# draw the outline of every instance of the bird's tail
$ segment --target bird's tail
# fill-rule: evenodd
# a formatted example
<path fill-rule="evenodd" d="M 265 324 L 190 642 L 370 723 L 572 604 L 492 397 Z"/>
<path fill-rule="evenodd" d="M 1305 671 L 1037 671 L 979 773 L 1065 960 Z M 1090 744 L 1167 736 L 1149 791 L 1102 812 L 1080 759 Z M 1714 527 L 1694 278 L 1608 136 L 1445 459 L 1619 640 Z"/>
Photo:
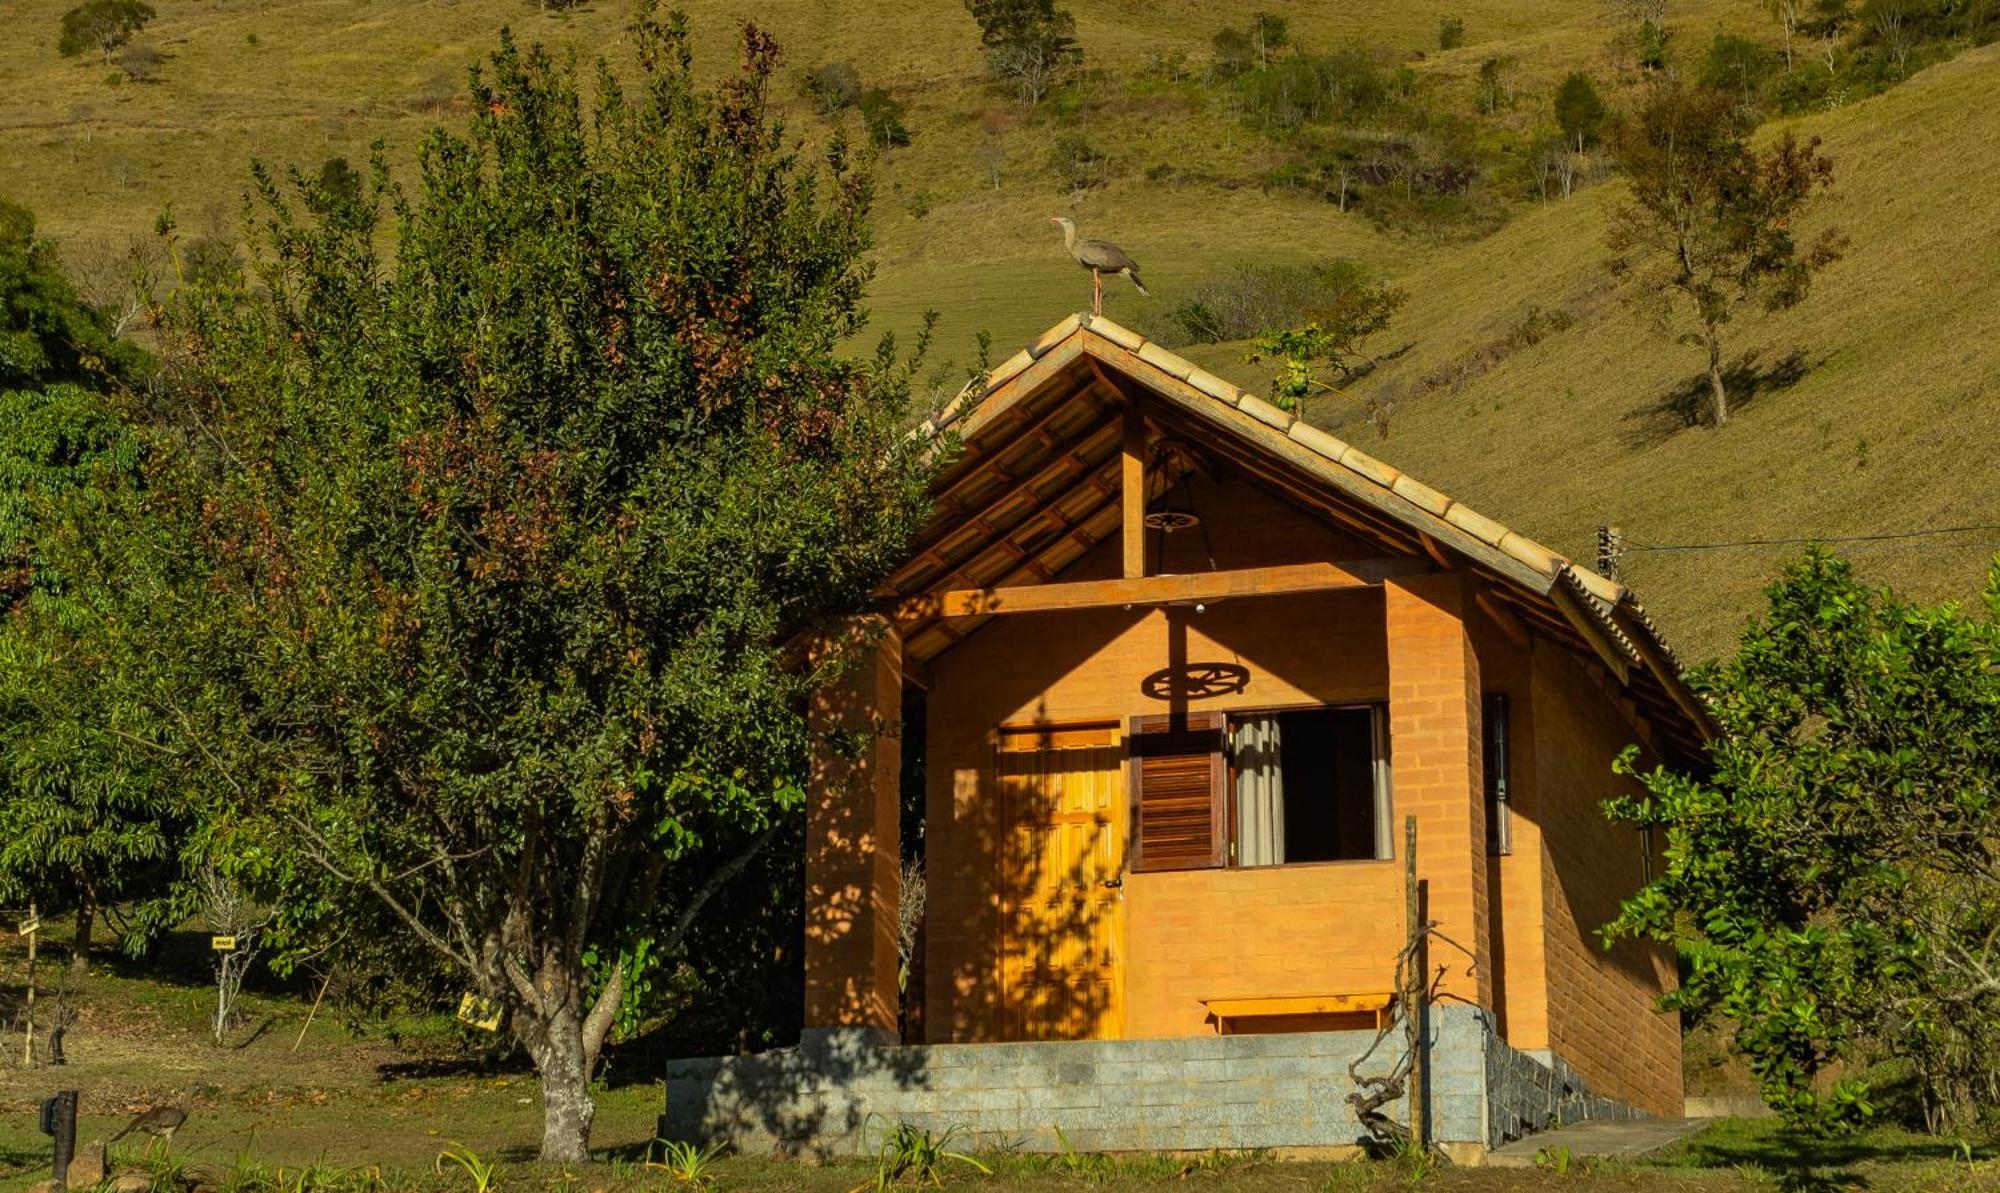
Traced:
<path fill-rule="evenodd" d="M 1142 296 L 1150 297 L 1150 292 L 1142 281 L 1137 270 L 1129 268 L 1122 271 Z"/>

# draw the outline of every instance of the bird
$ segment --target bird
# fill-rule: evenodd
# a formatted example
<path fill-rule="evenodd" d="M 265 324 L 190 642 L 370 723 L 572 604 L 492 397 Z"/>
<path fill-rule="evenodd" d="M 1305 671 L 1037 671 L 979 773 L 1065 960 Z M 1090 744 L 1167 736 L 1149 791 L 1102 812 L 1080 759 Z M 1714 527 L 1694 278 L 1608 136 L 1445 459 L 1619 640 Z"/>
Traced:
<path fill-rule="evenodd" d="M 1078 238 L 1074 222 L 1068 216 L 1050 216 L 1051 221 L 1062 227 L 1066 249 L 1078 265 L 1091 271 L 1093 278 L 1093 314 L 1101 316 L 1103 299 L 1102 274 L 1107 272 L 1126 277 L 1143 297 L 1151 294 L 1143 283 L 1137 262 L 1118 246 L 1102 240 Z"/>
<path fill-rule="evenodd" d="M 162 1144 L 166 1153 L 170 1155 L 172 1135 L 186 1122 L 194 1090 L 185 1090 L 178 1103 L 153 1107 L 141 1112 L 123 1129 L 111 1137 L 110 1142 L 116 1142 L 136 1130 L 151 1136 L 145 1148 L 149 1153 L 156 1144 Z"/>

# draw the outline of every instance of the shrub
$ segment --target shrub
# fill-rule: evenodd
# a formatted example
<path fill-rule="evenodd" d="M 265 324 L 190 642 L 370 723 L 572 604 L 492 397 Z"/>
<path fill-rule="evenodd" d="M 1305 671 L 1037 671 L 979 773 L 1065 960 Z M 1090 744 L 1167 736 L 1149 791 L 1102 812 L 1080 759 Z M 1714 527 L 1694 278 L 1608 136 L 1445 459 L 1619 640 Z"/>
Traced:
<path fill-rule="evenodd" d="M 1057 137 L 1050 147 L 1049 165 L 1065 189 L 1080 191 L 1102 185 L 1107 180 L 1109 163 L 1107 156 L 1078 132 L 1065 132 Z"/>
<path fill-rule="evenodd" d="M 1322 57 L 1300 55 L 1242 75 L 1236 82 L 1239 107 L 1246 122 L 1267 132 L 1284 134 L 1312 124 L 1351 119 L 1378 111 L 1387 103 L 1389 91 L 1372 57 L 1358 50 L 1346 50 Z"/>
<path fill-rule="evenodd" d="M 134 43 L 123 48 L 118 55 L 116 61 L 127 77 L 135 81 L 149 81 L 155 77 L 164 58 L 162 52 L 152 45 L 141 43 Z"/>
<path fill-rule="evenodd" d="M 1438 46 L 1441 51 L 1449 51 L 1460 47 L 1465 44 L 1465 25 L 1462 18 L 1455 16 L 1444 16 L 1439 19 Z"/>
<path fill-rule="evenodd" d="M 1704 86 L 1732 95 L 1745 107 L 1754 106 L 1781 63 L 1779 55 L 1750 39 L 1734 34 L 1716 33 L 1703 59 L 1700 80 Z"/>
<path fill-rule="evenodd" d="M 875 88 L 862 93 L 857 104 L 871 143 L 879 148 L 901 147 L 910 144 L 911 136 L 904 122 L 906 107 L 885 89 Z"/>
<path fill-rule="evenodd" d="M 1211 39 L 1214 76 L 1221 79 L 1232 79 L 1253 68 L 1255 55 L 1248 36 L 1240 30 L 1231 27 L 1218 30 Z"/>
<path fill-rule="evenodd" d="M 1198 286 L 1188 299 L 1170 309 L 1163 324 L 1149 328 L 1153 336 L 1172 346 L 1246 340 L 1277 329 L 1315 321 L 1347 294 L 1374 283 L 1362 267 L 1350 261 L 1340 260 L 1311 265 L 1245 264 Z"/>
<path fill-rule="evenodd" d="M 858 70 L 849 62 L 834 62 L 819 65 L 803 73 L 799 81 L 800 95 L 814 103 L 824 117 L 830 118 L 838 112 L 856 104 L 862 95 L 862 84 Z"/>

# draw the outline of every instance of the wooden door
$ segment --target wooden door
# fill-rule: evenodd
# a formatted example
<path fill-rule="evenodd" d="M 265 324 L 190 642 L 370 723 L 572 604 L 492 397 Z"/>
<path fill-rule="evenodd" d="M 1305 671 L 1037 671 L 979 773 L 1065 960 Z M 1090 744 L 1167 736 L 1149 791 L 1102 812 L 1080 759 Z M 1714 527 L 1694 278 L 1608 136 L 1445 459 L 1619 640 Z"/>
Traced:
<path fill-rule="evenodd" d="M 1123 921 L 1122 892 L 1126 839 L 1121 746 L 1116 726 L 1003 731 L 997 764 L 1003 825 L 1002 866 L 1001 1001 L 996 1025 L 1002 1039 L 1019 1040 L 1117 1038 L 1122 1034 Z"/>

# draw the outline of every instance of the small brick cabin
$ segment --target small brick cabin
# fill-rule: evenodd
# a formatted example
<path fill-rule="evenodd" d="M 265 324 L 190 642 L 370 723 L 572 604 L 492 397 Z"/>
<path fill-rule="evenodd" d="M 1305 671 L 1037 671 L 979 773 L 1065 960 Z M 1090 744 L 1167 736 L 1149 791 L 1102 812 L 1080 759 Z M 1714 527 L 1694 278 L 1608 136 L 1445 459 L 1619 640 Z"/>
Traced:
<path fill-rule="evenodd" d="M 1632 592 L 1101 317 L 1071 316 L 916 432 L 950 445 L 931 523 L 884 591 L 871 662 L 823 697 L 823 718 L 876 734 L 872 750 L 819 764 L 807 813 L 807 1043 L 794 1060 L 723 1082 L 820 1098 L 816 1119 L 728 1106 L 713 1069 L 680 1069 L 679 1134 L 828 1135 L 824 1098 L 851 1095 L 845 1118 L 889 1115 L 1044 1144 L 1053 1125 L 1098 1146 L 1321 1146 L 1354 1140 L 1346 1065 L 1387 1012 L 1405 932 L 1404 824 L 1413 817 L 1438 995 L 1440 1048 L 1457 1014 L 1477 1036 L 1459 1082 L 1448 1059 L 1434 1060 L 1433 1137 L 1479 1148 L 1584 1112 L 1681 1112 L 1680 1031 L 1655 1005 L 1675 976 L 1670 955 L 1634 942 L 1605 952 L 1594 933 L 1650 871 L 1649 842 L 1603 818 L 1599 802 L 1622 789 L 1611 762 L 1630 743 L 1648 760 L 1695 760 L 1711 725 Z M 929 892 L 905 993 L 899 992 L 899 857 L 921 856 Z M 1214 1081 L 1252 1071 L 1261 1112 L 1225 1124 L 1196 1106 L 1211 1058 Z M 1066 1106 L 1059 1089 L 1083 1078 L 1102 1087 L 1146 1079 L 1145 1113 L 1111 1114 L 1111 1096 Z M 874 1063 L 832 1062 L 827 1040 L 876 1051 Z M 1295 1076 L 1336 1051 L 1323 1083 Z M 920 797 L 921 842 L 900 837 Z"/>

